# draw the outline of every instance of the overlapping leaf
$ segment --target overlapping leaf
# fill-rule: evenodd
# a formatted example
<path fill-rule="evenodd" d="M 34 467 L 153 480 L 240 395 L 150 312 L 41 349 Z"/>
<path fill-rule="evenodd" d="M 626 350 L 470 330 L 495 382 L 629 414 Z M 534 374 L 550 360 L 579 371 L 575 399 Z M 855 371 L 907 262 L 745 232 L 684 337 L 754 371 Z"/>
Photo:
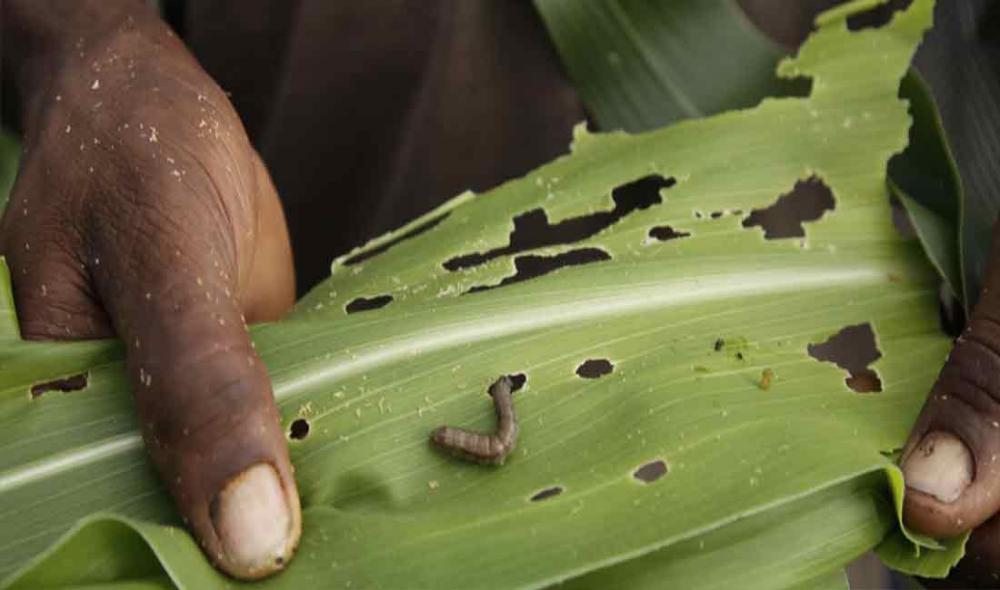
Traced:
<path fill-rule="evenodd" d="M 305 511 L 304 543 L 289 570 L 261 587 L 539 587 L 563 580 L 589 587 L 613 579 L 643 587 L 666 576 L 687 586 L 806 587 L 843 583 L 838 568 L 898 527 L 899 473 L 882 453 L 900 446 L 948 347 L 937 329 L 936 280 L 916 243 L 901 240 L 892 228 L 885 185 L 885 163 L 905 145 L 910 117 L 896 90 L 931 15 L 931 0 L 918 0 L 885 27 L 851 34 L 843 18 L 863 2 L 828 14 L 798 56 L 780 67 L 784 76 L 813 78 L 810 97 L 766 100 L 758 106 L 635 136 L 579 132 L 570 155 L 481 196 L 466 195 L 335 263 L 331 278 L 301 301 L 290 321 L 254 329 L 254 340 L 270 370 L 285 422 L 308 420 L 309 436 L 290 442 Z M 142 454 L 116 343 L 33 344 L 0 342 L 0 571 L 12 588 L 124 582 L 153 589 L 171 583 L 190 589 L 236 585 L 213 571 L 177 521 Z M 488 428 L 491 413 L 485 388 L 497 375 L 523 372 L 528 382 L 515 398 L 522 434 L 516 454 L 499 470 L 463 464 L 432 452 L 426 434 L 439 423 Z M 743 219 L 813 175 L 831 188 L 837 206 L 804 226 L 801 239 L 765 240 L 760 227 L 744 228 Z M 882 357 L 873 365 L 884 391 L 861 395 L 846 387 L 844 370 L 808 356 L 807 347 L 859 323 L 872 326 Z M 611 226 L 570 244 L 522 241 L 510 232 L 527 220 L 560 233 L 595 212 Z M 88 370 L 87 390 L 28 398 L 31 384 Z M 899 561 L 938 575 L 958 556 L 956 544 L 921 562 L 908 541 Z M 514 283 L 517 272 L 568 259 L 592 261 Z M 615 369 L 598 379 L 582 379 L 574 370 L 587 359 L 608 359 Z M 668 472 L 648 484 L 634 476 L 637 468 L 661 460 Z M 641 204 L 628 208 L 619 188 L 640 179 Z M 552 487 L 561 492 L 539 501 L 534 494 Z"/>

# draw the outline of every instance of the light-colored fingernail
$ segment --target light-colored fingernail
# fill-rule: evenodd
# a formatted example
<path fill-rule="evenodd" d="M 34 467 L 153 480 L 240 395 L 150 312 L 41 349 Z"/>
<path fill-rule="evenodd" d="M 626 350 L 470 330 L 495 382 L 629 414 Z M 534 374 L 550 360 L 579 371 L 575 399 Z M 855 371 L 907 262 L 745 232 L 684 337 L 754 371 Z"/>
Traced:
<path fill-rule="evenodd" d="M 925 435 L 915 449 L 910 453 L 902 467 L 907 487 L 933 496 L 945 503 L 951 503 L 958 499 L 971 482 L 973 475 L 973 461 L 971 453 L 963 442 L 953 434 L 941 431 L 934 431 Z"/>
<path fill-rule="evenodd" d="M 280 569 L 289 558 L 294 546 L 292 535 L 292 518 L 278 474 L 270 464 L 260 463 L 250 467 L 227 483 L 214 500 L 212 518 L 227 561 L 247 575 L 265 574 Z"/>

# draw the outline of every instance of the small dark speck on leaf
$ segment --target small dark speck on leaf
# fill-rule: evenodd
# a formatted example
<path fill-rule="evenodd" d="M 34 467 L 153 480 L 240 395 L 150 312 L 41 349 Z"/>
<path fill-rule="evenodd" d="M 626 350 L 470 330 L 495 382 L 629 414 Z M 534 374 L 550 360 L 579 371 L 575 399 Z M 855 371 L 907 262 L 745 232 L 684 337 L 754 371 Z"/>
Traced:
<path fill-rule="evenodd" d="M 644 483 L 651 483 L 659 479 L 668 473 L 668 467 L 665 461 L 658 459 L 640 466 L 637 470 L 633 472 L 633 477 L 638 480 Z"/>
<path fill-rule="evenodd" d="M 291 422 L 289 434 L 290 438 L 294 440 L 302 440 L 309 434 L 310 428 L 309 422 L 304 418 L 299 418 Z"/>
<path fill-rule="evenodd" d="M 548 499 L 555 496 L 559 495 L 563 492 L 563 488 L 560 486 L 555 486 L 543 489 L 534 494 L 530 499 L 532 502 L 536 502 Z"/>
<path fill-rule="evenodd" d="M 737 352 L 735 356 L 736 356 L 736 359 L 741 361 L 744 360 L 744 356 L 742 352 Z"/>
<path fill-rule="evenodd" d="M 719 352 L 725 347 L 725 340 L 721 338 L 718 338 L 714 343 L 714 351 Z"/>
<path fill-rule="evenodd" d="M 589 359 L 577 367 L 576 372 L 578 376 L 588 379 L 595 379 L 611 373 L 613 370 L 614 366 L 608 359 Z"/>
<path fill-rule="evenodd" d="M 81 390 L 87 387 L 88 383 L 88 375 L 84 373 L 75 375 L 38 384 L 32 386 L 30 392 L 33 399 L 39 397 L 45 393 L 51 391 L 72 392 Z"/>

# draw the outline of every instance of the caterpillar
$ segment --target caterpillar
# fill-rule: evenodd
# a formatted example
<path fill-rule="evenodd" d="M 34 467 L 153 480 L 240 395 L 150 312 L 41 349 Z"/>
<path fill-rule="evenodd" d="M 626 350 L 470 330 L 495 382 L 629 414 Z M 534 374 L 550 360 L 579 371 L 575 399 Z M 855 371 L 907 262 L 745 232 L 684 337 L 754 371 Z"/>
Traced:
<path fill-rule="evenodd" d="M 431 435 L 431 442 L 439 448 L 455 456 L 471 461 L 488 465 L 501 465 L 515 447 L 518 433 L 518 425 L 514 411 L 512 395 L 513 381 L 509 376 L 503 376 L 490 386 L 489 393 L 493 399 L 494 407 L 497 418 L 497 430 L 491 434 L 486 434 L 455 427 L 443 426 L 436 428 Z"/>

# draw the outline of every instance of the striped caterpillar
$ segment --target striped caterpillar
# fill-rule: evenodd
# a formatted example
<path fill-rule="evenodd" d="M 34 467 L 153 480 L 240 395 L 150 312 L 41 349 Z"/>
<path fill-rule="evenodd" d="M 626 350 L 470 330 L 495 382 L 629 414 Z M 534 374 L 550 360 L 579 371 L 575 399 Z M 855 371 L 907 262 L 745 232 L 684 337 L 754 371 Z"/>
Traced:
<path fill-rule="evenodd" d="M 461 458 L 482 464 L 501 465 L 515 446 L 518 433 L 518 426 L 513 407 L 512 393 L 513 381 L 509 376 L 503 376 L 489 387 L 489 393 L 493 399 L 497 420 L 497 430 L 492 434 L 486 434 L 455 427 L 443 426 L 436 428 L 431 435 L 431 441 L 439 448 Z"/>

